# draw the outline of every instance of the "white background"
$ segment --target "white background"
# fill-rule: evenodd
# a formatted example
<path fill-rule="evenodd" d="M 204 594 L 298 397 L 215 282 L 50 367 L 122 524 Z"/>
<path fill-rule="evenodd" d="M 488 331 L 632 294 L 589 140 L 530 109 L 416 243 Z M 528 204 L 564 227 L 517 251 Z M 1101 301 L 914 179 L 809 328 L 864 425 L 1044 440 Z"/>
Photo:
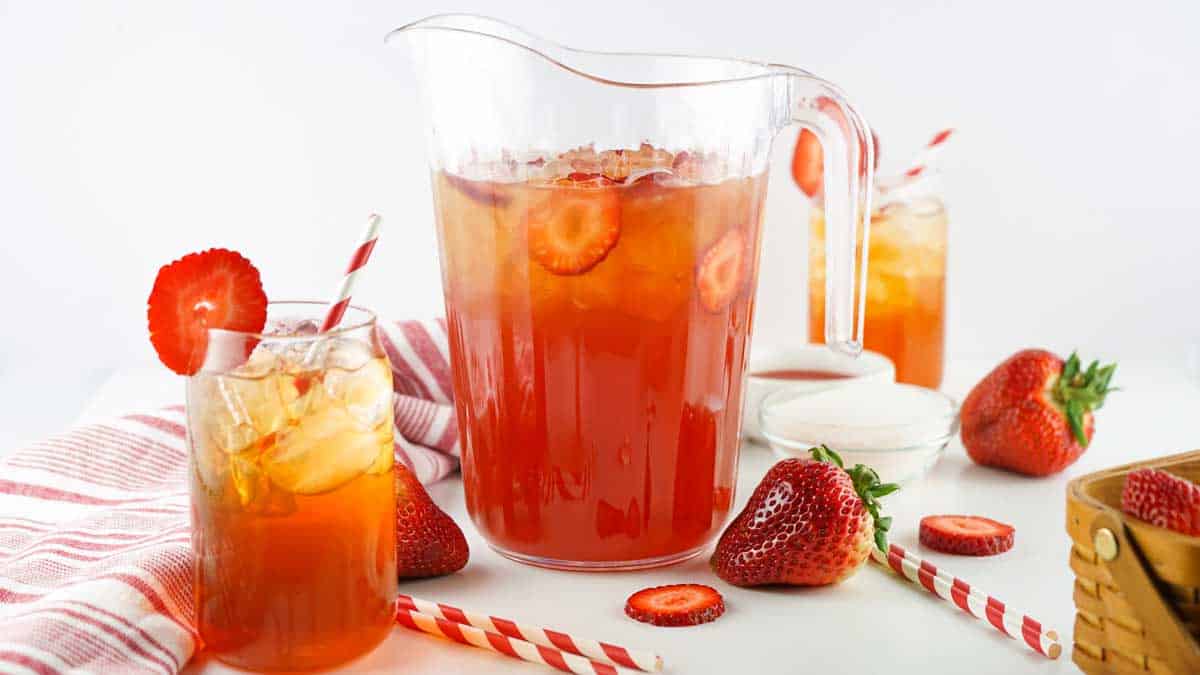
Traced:
<path fill-rule="evenodd" d="M 496 14 L 567 45 L 614 50 L 656 50 L 750 57 L 802 66 L 841 84 L 880 132 L 885 170 L 901 167 L 934 130 L 950 125 L 960 130 L 944 156 L 951 225 L 948 349 L 951 355 L 998 359 L 1021 347 L 1079 348 L 1089 357 L 1185 361 L 1200 336 L 1200 214 L 1194 165 L 1200 145 L 1199 4 L 1192 2 L 1091 3 L 1025 2 L 703 2 L 689 1 L 521 2 L 16 2 L 0 0 L 0 290 L 0 374 L 16 384 L 2 391 L 8 416 L 26 418 L 24 410 L 70 408 L 74 395 L 116 368 L 155 363 L 145 331 L 145 300 L 158 267 L 184 253 L 212 246 L 235 247 L 257 263 L 272 297 L 324 297 L 331 292 L 366 213 L 383 212 L 387 230 L 356 299 L 393 316 L 437 314 L 441 301 L 421 124 L 406 54 L 381 42 L 388 29 L 440 10 Z M 759 308 L 758 345 L 801 341 L 805 332 L 805 203 L 785 173 L 794 133 L 781 134 L 775 150 Z"/>
<path fill-rule="evenodd" d="M 441 302 L 419 112 L 403 54 L 381 44 L 386 30 L 433 12 L 474 11 L 499 16 L 566 44 L 612 50 L 657 50 L 751 57 L 803 66 L 842 85 L 881 133 L 885 171 L 896 169 L 938 127 L 960 130 L 943 158 L 952 220 L 949 280 L 949 391 L 959 397 L 992 363 L 1021 347 L 1036 345 L 1127 362 L 1122 392 L 1101 415 L 1096 444 L 1079 463 L 1052 480 L 1031 481 L 972 466 L 956 441 L 929 481 L 896 497 L 900 542 L 911 545 L 914 516 L 934 511 L 990 513 L 1017 523 L 1021 544 L 1005 562 L 956 560 L 946 566 L 1038 615 L 1068 638 L 1072 617 L 1061 500 L 1065 479 L 1105 466 L 1194 447 L 1195 390 L 1175 373 L 1200 343 L 1200 210 L 1194 166 L 1200 147 L 1200 4 L 1193 2 L 933 2 L 618 0 L 599 2 L 298 2 L 0 2 L 0 439 L 0 453 L 68 424 L 107 379 L 90 411 L 119 412 L 136 400 L 168 400 L 182 387 L 158 368 L 145 335 L 145 301 L 157 267 L 189 251 L 220 245 L 241 250 L 260 266 L 272 297 L 319 297 L 330 293 L 367 212 L 383 212 L 388 228 L 356 298 L 393 316 L 439 314 Z M 698 663 L 745 665 L 733 645 L 748 645 L 760 664 L 864 672 L 894 664 L 897 671 L 959 670 L 970 661 L 979 672 L 1074 672 L 1068 660 L 1046 664 L 949 610 L 874 572 L 828 594 L 804 593 L 825 622 L 801 624 L 789 594 L 729 591 L 733 609 L 705 651 L 692 635 L 653 633 L 611 612 L 594 615 L 629 591 L 622 575 L 579 581 L 502 563 L 474 538 L 476 556 L 465 574 L 414 586 L 425 595 L 442 598 L 449 583 L 464 605 L 596 627 L 595 635 L 663 648 L 679 673 Z M 805 333 L 805 203 L 785 173 L 794 134 L 783 134 L 776 150 L 759 300 L 757 345 L 802 341 Z M 450 672 L 445 664 L 533 673 L 532 669 L 397 631 L 377 671 Z M 835 647 L 799 655 L 776 635 L 798 625 L 798 639 Z M 463 522 L 458 483 L 447 481 L 432 491 Z M 646 574 L 662 583 L 700 575 L 698 562 Z M 757 449 L 748 452 L 742 497 L 769 459 Z M 151 377 L 108 377 L 144 366 Z M 946 637 L 931 665 L 930 636 Z M 470 586 L 503 573 L 509 584 Z M 561 616 L 563 597 L 580 616 Z"/>

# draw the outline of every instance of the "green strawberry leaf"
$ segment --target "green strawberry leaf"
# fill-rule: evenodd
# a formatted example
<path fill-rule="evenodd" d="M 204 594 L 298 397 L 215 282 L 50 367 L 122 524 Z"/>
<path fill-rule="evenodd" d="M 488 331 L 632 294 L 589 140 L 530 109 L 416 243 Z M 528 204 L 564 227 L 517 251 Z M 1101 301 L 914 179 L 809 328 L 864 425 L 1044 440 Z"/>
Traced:
<path fill-rule="evenodd" d="M 1076 400 L 1071 400 L 1067 402 L 1066 410 L 1067 418 L 1073 434 L 1078 443 L 1082 446 L 1086 448 L 1088 444 L 1088 440 L 1085 432 L 1083 418 L 1085 408 L 1083 404 Z"/>
<path fill-rule="evenodd" d="M 1088 444 L 1085 430 L 1087 414 L 1102 407 L 1108 394 L 1118 390 L 1110 385 L 1116 369 L 1116 364 L 1100 365 L 1099 361 L 1092 361 L 1084 372 L 1080 372 L 1081 363 L 1076 353 L 1072 353 L 1066 361 L 1057 382 L 1053 386 L 1053 396 L 1058 405 L 1064 410 L 1074 438 L 1085 448 Z"/>
<path fill-rule="evenodd" d="M 823 445 L 809 449 L 812 456 L 816 461 L 833 464 L 846 471 L 850 477 L 856 491 L 873 522 L 875 533 L 874 538 L 876 546 L 883 552 L 887 553 L 887 541 L 886 534 L 892 525 L 892 517 L 880 516 L 880 505 L 878 498 L 899 491 L 899 485 L 891 483 L 882 483 L 878 473 L 870 467 L 862 464 L 857 464 L 849 470 L 845 470 L 841 458 L 838 453 Z"/>

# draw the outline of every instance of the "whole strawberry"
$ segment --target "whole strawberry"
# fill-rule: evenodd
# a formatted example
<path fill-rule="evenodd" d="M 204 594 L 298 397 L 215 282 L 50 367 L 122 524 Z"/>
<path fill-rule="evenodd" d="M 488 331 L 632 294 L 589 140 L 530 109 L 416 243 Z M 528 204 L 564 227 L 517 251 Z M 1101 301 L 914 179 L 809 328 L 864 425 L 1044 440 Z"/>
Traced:
<path fill-rule="evenodd" d="M 463 533 L 456 523 L 434 503 L 416 477 L 404 466 L 398 463 L 395 466 L 397 490 L 397 573 L 399 578 L 418 578 L 445 575 L 463 568 L 468 562 L 469 550 Z"/>
<path fill-rule="evenodd" d="M 722 534 L 710 562 L 718 576 L 729 583 L 739 586 L 774 584 L 817 586 L 837 583 L 853 575 L 865 562 L 872 546 L 887 550 L 886 534 L 891 522 L 891 517 L 880 517 L 877 499 L 898 489 L 895 484 L 881 484 L 875 471 L 860 464 L 846 472 L 839 455 L 824 446 L 811 449 L 812 460 L 793 458 L 780 461 L 767 472 L 743 510 Z"/>
<path fill-rule="evenodd" d="M 975 462 L 1035 476 L 1043 476 L 1059 472 L 1078 459 L 1088 447 L 1094 431 L 1093 411 L 1103 406 L 1116 365 L 1101 366 L 1094 360 L 1085 371 L 1075 353 L 1065 362 L 1049 351 L 1031 349 L 1016 353 L 991 371 L 968 395 L 961 409 L 961 436 L 968 454 Z"/>

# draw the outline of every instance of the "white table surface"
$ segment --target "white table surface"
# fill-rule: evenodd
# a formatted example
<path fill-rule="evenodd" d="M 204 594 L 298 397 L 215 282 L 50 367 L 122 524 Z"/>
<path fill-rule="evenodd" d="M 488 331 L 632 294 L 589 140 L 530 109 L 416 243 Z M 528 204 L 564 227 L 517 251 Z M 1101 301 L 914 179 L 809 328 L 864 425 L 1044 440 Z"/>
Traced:
<path fill-rule="evenodd" d="M 464 571 L 448 577 L 402 584 L 406 593 L 623 644 L 656 650 L 665 658 L 667 673 L 949 673 L 1077 672 L 1069 658 L 1073 620 L 1072 577 L 1066 562 L 1070 544 L 1064 529 L 1065 484 L 1071 477 L 1116 464 L 1200 447 L 1194 420 L 1200 411 L 1200 387 L 1180 369 L 1148 363 L 1122 363 L 1115 379 L 1121 390 L 1098 415 L 1096 438 L 1086 455 L 1061 475 L 1044 479 L 1029 479 L 973 465 L 956 440 L 927 479 L 886 499 L 886 511 L 896 517 L 892 539 L 1036 618 L 1063 636 L 1065 656 L 1052 663 L 943 602 L 871 565 L 840 586 L 817 589 L 739 589 L 725 584 L 709 571 L 705 557 L 664 569 L 626 573 L 572 573 L 541 570 L 508 561 L 490 551 L 475 532 L 464 510 L 461 481 L 448 479 L 430 489 L 435 500 L 462 525 L 471 546 L 471 561 Z M 396 627 L 381 648 L 340 671 L 359 673 L 532 673 L 553 671 Z M 629 620 L 621 613 L 625 597 L 642 587 L 679 582 L 712 584 L 725 595 L 728 611 L 719 621 L 700 627 L 681 629 L 656 628 Z M 981 559 L 959 558 L 922 550 L 916 539 L 918 518 L 931 513 L 981 514 L 1014 524 L 1017 546 L 1002 556 Z M 182 382 L 161 370 L 114 371 L 84 405 L 79 419 L 89 419 L 181 399 Z M 749 443 L 743 448 L 738 485 L 738 510 L 774 458 L 767 449 Z M 959 399 L 992 364 L 969 361 L 950 364 L 945 390 Z M 200 655 L 186 671 L 203 674 L 234 672 Z M 17 384 L 0 376 L 0 390 L 9 401 Z"/>

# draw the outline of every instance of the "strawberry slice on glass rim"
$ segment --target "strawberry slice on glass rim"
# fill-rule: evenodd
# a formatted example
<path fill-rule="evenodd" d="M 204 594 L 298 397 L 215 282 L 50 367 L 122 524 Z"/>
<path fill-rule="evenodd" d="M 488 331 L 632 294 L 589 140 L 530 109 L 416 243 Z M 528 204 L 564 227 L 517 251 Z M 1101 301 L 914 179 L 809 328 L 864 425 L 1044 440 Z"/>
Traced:
<path fill-rule="evenodd" d="M 248 333 L 260 333 L 265 326 L 267 314 L 267 299 L 258 270 L 246 258 L 231 250 L 215 248 L 201 252 L 189 254 L 160 269 L 149 297 L 147 316 L 151 342 L 163 364 L 179 375 L 193 375 L 201 369 L 207 353 L 208 330 L 213 328 Z M 246 357 L 255 345 L 251 343 L 246 346 Z"/>

